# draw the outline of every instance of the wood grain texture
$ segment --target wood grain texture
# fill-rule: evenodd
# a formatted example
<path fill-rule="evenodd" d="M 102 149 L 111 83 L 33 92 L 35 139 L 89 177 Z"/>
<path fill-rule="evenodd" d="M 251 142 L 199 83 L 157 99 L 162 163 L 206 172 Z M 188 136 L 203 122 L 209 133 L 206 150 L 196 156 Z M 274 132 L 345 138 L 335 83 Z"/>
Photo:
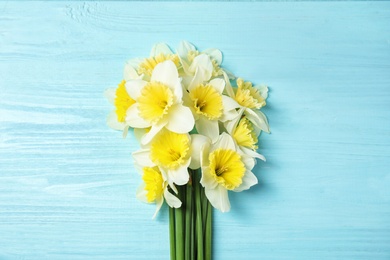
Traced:
<path fill-rule="evenodd" d="M 243 77 L 258 83 L 267 83 L 271 90 L 266 113 L 270 122 L 272 135 L 261 135 L 261 151 L 268 159 L 266 163 L 258 163 L 255 172 L 261 183 L 247 192 L 231 194 L 232 211 L 225 214 L 215 212 L 214 259 L 390 259 L 390 3 L 382 2 L 217 3 L 63 2 L 0 2 L 0 259 L 169 259 L 167 208 L 162 209 L 156 221 L 150 220 L 155 206 L 145 205 L 135 199 L 135 192 L 140 180 L 132 165 L 131 152 L 138 148 L 136 142 L 130 138 L 123 140 L 121 134 L 106 127 L 105 118 L 112 106 L 103 98 L 103 91 L 121 80 L 124 62 L 129 58 L 148 55 L 152 43 L 164 41 L 175 47 L 183 39 L 193 42 L 200 48 L 217 47 L 223 51 L 225 67 Z"/>

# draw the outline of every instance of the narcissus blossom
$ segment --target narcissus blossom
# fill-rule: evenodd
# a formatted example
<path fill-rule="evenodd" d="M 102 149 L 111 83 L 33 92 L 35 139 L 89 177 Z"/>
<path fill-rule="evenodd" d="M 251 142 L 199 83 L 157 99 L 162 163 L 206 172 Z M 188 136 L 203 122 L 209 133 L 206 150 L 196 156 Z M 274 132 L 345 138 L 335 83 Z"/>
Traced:
<path fill-rule="evenodd" d="M 190 109 L 182 104 L 183 91 L 176 66 L 172 61 L 168 60 L 161 63 L 157 64 L 152 73 L 150 81 L 139 80 L 141 79 L 130 80 L 126 82 L 126 89 L 132 99 L 137 102 L 130 106 L 125 120 L 128 125 L 135 128 L 146 128 L 150 127 L 150 131 L 145 134 L 141 140 L 141 144 L 148 144 L 156 134 L 164 128 L 176 133 L 187 133 L 191 131 L 194 125 L 194 119 Z"/>
<path fill-rule="evenodd" d="M 205 189 L 205 193 L 212 206 L 223 212 L 226 212 L 230 210 L 230 204 L 228 196 L 228 191 L 233 191 L 237 192 L 249 189 L 252 186 L 258 183 L 256 176 L 251 171 L 255 164 L 253 158 L 243 153 L 238 149 L 232 137 L 226 133 L 222 133 L 215 144 L 204 145 L 202 151 L 202 157 L 201 165 L 202 173 L 201 184 Z"/>

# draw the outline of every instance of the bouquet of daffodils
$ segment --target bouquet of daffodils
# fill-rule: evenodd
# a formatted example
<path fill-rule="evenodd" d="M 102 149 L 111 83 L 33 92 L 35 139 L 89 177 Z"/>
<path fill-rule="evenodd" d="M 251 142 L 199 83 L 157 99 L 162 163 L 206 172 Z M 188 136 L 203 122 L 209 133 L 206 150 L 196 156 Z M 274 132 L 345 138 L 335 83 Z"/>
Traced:
<path fill-rule="evenodd" d="M 190 42 L 182 41 L 174 54 L 167 44 L 159 43 L 153 47 L 149 57 L 132 59 L 125 64 L 123 79 L 117 87 L 106 90 L 105 95 L 115 108 L 108 116 L 107 123 L 111 128 L 122 131 L 125 138 L 130 127 L 140 144 L 140 150 L 133 152 L 136 167 L 142 176 L 142 183 L 137 191 L 137 198 L 144 202 L 157 204 L 154 218 L 165 201 L 169 207 L 170 244 L 171 260 L 192 259 L 211 259 L 212 206 L 224 213 L 230 210 L 228 191 L 240 192 L 248 189 L 258 182 L 252 171 L 257 159 L 265 160 L 264 156 L 257 152 L 260 131 L 270 132 L 266 117 L 260 110 L 266 103 L 268 88 L 264 85 L 254 85 L 248 81 L 238 78 L 221 66 L 223 53 L 217 49 L 198 50 Z"/>

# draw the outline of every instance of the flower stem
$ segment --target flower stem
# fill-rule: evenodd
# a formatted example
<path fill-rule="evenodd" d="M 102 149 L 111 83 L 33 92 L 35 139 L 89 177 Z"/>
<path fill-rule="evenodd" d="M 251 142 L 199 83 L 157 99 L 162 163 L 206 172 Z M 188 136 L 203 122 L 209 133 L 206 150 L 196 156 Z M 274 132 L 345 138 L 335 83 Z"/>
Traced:
<path fill-rule="evenodd" d="M 204 240 L 203 231 L 202 212 L 201 187 L 199 181 L 199 177 L 197 177 L 195 185 L 195 190 L 196 218 L 196 228 L 197 248 L 197 260 L 204 260 Z"/>
<path fill-rule="evenodd" d="M 170 245 L 170 259 L 172 260 L 176 260 L 175 243 L 175 213 L 174 215 L 175 209 L 170 207 L 169 208 L 169 227 Z"/>
<path fill-rule="evenodd" d="M 191 231 L 192 227 L 192 200 L 193 202 L 192 194 L 193 190 L 192 185 L 190 182 L 185 186 L 186 192 L 186 202 L 184 206 L 185 212 L 185 259 L 188 260 L 192 260 L 191 250 L 192 246 L 193 234 Z"/>
<path fill-rule="evenodd" d="M 181 206 L 183 207 L 175 209 L 175 232 L 176 252 L 176 259 L 181 260 L 185 259 L 184 258 L 184 228 L 183 230 L 184 219 L 183 212 L 185 211 L 185 207 Z M 181 200 L 183 200 L 184 196 L 183 192 L 184 193 L 183 187 L 178 187 L 178 195 Z"/>
<path fill-rule="evenodd" d="M 205 236 L 205 259 L 207 260 L 211 260 L 212 258 L 212 207 L 210 202 L 209 202 L 206 197 L 207 211 L 206 229 Z"/>

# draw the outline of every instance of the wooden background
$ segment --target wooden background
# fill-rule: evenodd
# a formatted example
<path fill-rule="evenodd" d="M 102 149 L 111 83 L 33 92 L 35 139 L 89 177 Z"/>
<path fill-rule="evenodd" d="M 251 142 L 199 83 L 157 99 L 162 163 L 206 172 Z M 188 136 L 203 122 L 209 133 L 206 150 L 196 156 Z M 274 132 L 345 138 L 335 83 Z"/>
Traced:
<path fill-rule="evenodd" d="M 228 214 L 215 213 L 214 230 L 214 259 L 390 259 L 390 2 L 294 2 L 242 3 L 64 2 L 0 2 L 0 259 L 169 259 L 167 208 L 163 208 L 156 220 L 150 220 L 155 206 L 143 204 L 135 199 L 135 191 L 141 179 L 134 170 L 130 153 L 138 148 L 131 136 L 126 140 L 105 125 L 105 117 L 112 108 L 103 96 L 103 90 L 121 81 L 124 62 L 129 58 L 148 55 L 153 43 L 165 41 L 175 49 L 180 40 L 189 40 L 200 48 L 217 47 L 223 51 L 225 67 L 243 77 L 258 83 L 266 83 L 271 87 L 268 105 L 264 112 L 268 115 L 272 134 L 262 134 L 260 151 L 269 159 L 266 163 L 258 162 L 255 172 L 261 183 L 249 191 L 231 195 L 232 209 Z"/>

